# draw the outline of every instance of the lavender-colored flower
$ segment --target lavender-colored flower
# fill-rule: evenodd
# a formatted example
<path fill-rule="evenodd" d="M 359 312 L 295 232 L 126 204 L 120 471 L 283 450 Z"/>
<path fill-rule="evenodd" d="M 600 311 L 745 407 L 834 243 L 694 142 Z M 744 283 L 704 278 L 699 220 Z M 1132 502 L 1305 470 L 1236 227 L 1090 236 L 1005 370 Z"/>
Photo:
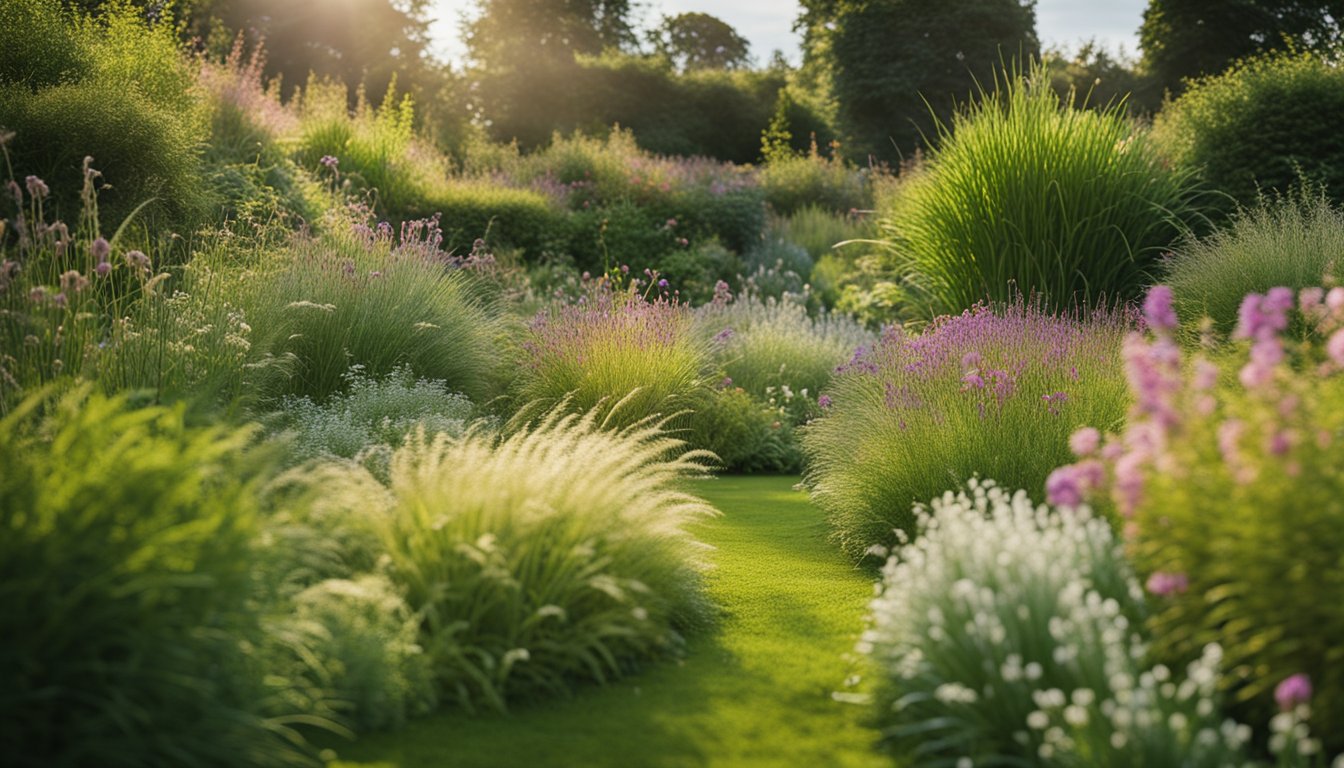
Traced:
<path fill-rule="evenodd" d="M 719 384 L 719 389 L 727 389 L 733 387 L 733 381 L 731 377 L 725 376 Z"/>
<path fill-rule="evenodd" d="M 663 278 L 664 279 L 659 279 L 657 284 L 659 288 L 665 289 L 669 287 L 669 283 L 667 279 Z"/>
<path fill-rule="evenodd" d="M 1336 331 L 1328 340 L 1326 344 L 1326 352 L 1331 361 L 1340 367 L 1344 367 L 1344 328 Z"/>
<path fill-rule="evenodd" d="M 44 198 L 49 195 L 50 191 L 48 185 L 41 179 L 34 175 L 28 175 L 25 180 L 26 187 L 30 196 L 37 200 Z"/>
<path fill-rule="evenodd" d="M 832 400 L 830 396 L 824 394 L 818 397 L 818 406 L 823 409 L 829 408 L 832 404 Z"/>
<path fill-rule="evenodd" d="M 1238 338 L 1260 340 L 1271 338 L 1286 330 L 1288 324 L 1287 313 L 1294 305 L 1293 291 L 1284 287 L 1274 287 L 1265 294 L 1250 294 L 1245 297 L 1239 309 L 1239 320 L 1234 336 Z"/>
<path fill-rule="evenodd" d="M 1074 455 L 1080 457 L 1090 456 L 1097 451 L 1101 441 L 1101 435 L 1097 429 L 1090 427 L 1085 427 L 1077 430 L 1069 437 L 1069 446 Z"/>
<path fill-rule="evenodd" d="M 76 270 L 70 270 L 60 275 L 60 284 L 62 293 L 67 294 L 72 294 L 80 292 L 89 285 L 88 279 L 84 277 Z"/>
<path fill-rule="evenodd" d="M 141 272 L 148 272 L 151 267 L 151 262 L 149 256 L 138 250 L 133 250 L 125 253 L 124 258 L 127 265 Z"/>
<path fill-rule="evenodd" d="M 97 261 L 105 261 L 109 256 L 112 248 L 106 239 L 99 237 L 92 242 L 90 246 L 90 255 Z"/>
<path fill-rule="evenodd" d="M 319 160 L 320 164 L 327 168 L 334 170 L 339 166 L 339 160 L 337 157 L 330 155 L 325 155 Z"/>
<path fill-rule="evenodd" d="M 1084 489 L 1079 476 L 1073 465 L 1067 465 L 1054 469 L 1045 481 L 1047 500 L 1050 504 L 1058 506 L 1074 507 L 1084 503 Z"/>
<path fill-rule="evenodd" d="M 107 261 L 100 261 L 95 267 L 94 272 L 100 277 L 105 277 L 111 272 L 111 264 Z"/>
<path fill-rule="evenodd" d="M 734 336 L 735 332 L 730 326 L 717 333 L 713 338 L 713 342 L 717 344 L 724 344 Z"/>
<path fill-rule="evenodd" d="M 1290 676 L 1282 681 L 1276 686 L 1274 696 L 1276 702 L 1282 711 L 1291 711 L 1299 705 L 1309 703 L 1314 691 L 1309 676 L 1299 673 Z"/>
<path fill-rule="evenodd" d="M 1178 319 L 1173 306 L 1173 292 L 1169 286 L 1157 285 L 1150 289 L 1145 299 L 1143 310 L 1145 320 L 1149 328 L 1157 332 L 1170 332 L 1178 326 Z"/>
<path fill-rule="evenodd" d="M 1160 597 L 1165 597 L 1186 592 L 1189 587 L 1189 580 L 1187 574 L 1180 572 L 1171 572 L 1157 571 L 1150 576 L 1146 583 L 1146 587 L 1149 592 Z"/>

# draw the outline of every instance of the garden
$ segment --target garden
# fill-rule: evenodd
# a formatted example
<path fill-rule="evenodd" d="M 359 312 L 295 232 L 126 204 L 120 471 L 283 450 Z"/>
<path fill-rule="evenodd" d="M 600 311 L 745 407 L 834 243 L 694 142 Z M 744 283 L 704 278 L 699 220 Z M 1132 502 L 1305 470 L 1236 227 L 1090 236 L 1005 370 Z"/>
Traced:
<path fill-rule="evenodd" d="M 1344 33 L 1328 5 L 1251 0 L 1267 28 L 1216 30 L 1164 0 L 1147 5 L 1140 61 L 1040 49 L 1032 2 L 949 3 L 910 22 L 907 0 L 802 2 L 803 63 L 757 65 L 734 30 L 706 13 L 667 17 L 640 43 L 624 1 L 597 0 L 563 18 L 524 0 L 483 0 L 465 31 L 475 62 L 463 72 L 435 64 L 424 48 L 425 3 L 351 0 L 346 9 L 394 51 L 372 50 L 352 27 L 316 22 L 294 39 L 293 10 L 249 0 L 5 0 L 0 6 L 0 762 L 10 766 L 416 768 L 423 766 L 1084 766 L 1344 768 L 1344 141 Z M 897 40 L 951 30 L 964 37 L 942 51 Z M 917 58 L 888 62 L 894 44 Z"/>

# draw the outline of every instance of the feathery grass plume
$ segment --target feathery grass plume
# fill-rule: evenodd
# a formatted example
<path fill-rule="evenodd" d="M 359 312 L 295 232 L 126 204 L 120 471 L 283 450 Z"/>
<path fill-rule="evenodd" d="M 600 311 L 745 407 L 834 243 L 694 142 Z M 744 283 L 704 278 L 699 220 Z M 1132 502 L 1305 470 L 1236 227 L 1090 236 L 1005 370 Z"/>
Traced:
<path fill-rule="evenodd" d="M 393 454 L 386 506 L 360 511 L 378 534 L 387 555 L 388 574 L 423 618 L 422 640 L 445 698 L 466 707 L 504 708 L 509 701 L 527 695 L 564 692 L 577 681 L 610 681 L 640 662 L 678 651 L 683 632 L 707 621 L 710 611 L 702 591 L 703 548 L 688 531 L 688 524 L 716 513 L 707 504 L 683 489 L 686 479 L 703 474 L 707 453 L 681 451 L 681 441 L 665 436 L 656 422 L 618 430 L 601 429 L 592 413 L 581 417 L 556 410 L 534 427 L 501 438 L 474 428 L 462 437 L 418 434 Z M 356 491 L 373 480 L 352 467 L 345 486 Z M 330 480 L 326 486 L 339 496 L 346 492 Z"/>
<path fill-rule="evenodd" d="M 890 265 L 928 316 L 959 312 L 983 300 L 1006 301 L 1014 291 L 1044 294 L 1054 306 L 1133 298 L 1143 291 L 1150 267 L 1198 214 L 1192 173 L 1164 167 L 1145 132 L 1125 116 L 1122 103 L 1103 110 L 1075 109 L 1051 89 L 1049 73 L 1036 63 L 1024 74 L 1015 69 L 996 76 L 995 88 L 940 130 L 941 142 L 920 173 L 903 185 L 883 223 L 890 242 Z"/>
<path fill-rule="evenodd" d="M 657 413 L 666 417 L 686 409 L 701 385 L 707 362 L 707 345 L 693 333 L 693 317 L 689 307 L 664 295 L 650 300 L 630 289 L 614 289 L 605 280 L 575 304 L 556 305 L 540 313 L 531 323 L 522 345 L 523 357 L 515 387 L 515 398 L 532 412 L 549 410 L 560 404 L 573 411 L 594 411 L 602 422 L 617 426 L 640 422 Z"/>
<path fill-rule="evenodd" d="M 219 427 L 195 429 L 184 426 L 183 408 L 129 408 L 125 399 L 89 395 L 87 386 L 53 403 L 40 392 L 0 421 L 0 571 L 0 628 L 6 639 L 0 662 L 6 692 L 0 698 L 0 749 L 12 765 L 202 766 L 308 764 L 302 740 L 281 724 L 300 712 L 272 710 L 273 720 L 261 717 L 274 690 L 255 654 L 263 633 L 253 600 L 256 590 L 257 485 L 268 473 L 266 456 L 246 450 L 253 430 Z"/>
<path fill-rule="evenodd" d="M 991 481 L 972 481 L 966 490 L 945 493 L 915 512 L 914 539 L 889 558 L 859 649 L 878 665 L 872 713 L 888 747 L 922 766 L 1007 765 L 1139 767 L 1165 764 L 1217 768 L 1248 763 L 1241 749 L 1250 732 L 1219 713 L 1216 681 L 1220 652 L 1215 644 L 1189 666 L 1184 680 L 1162 665 L 1146 667 L 1143 594 L 1107 522 L 1084 507 L 1057 511 L 1034 505 L 1023 491 L 1011 496 Z"/>
<path fill-rule="evenodd" d="M 1069 457 L 1068 436 L 1081 425 L 1119 423 L 1129 402 L 1120 366 L 1120 347 L 1129 323 L 1121 311 L 1052 316 L 1037 303 L 1020 299 L 997 310 L 981 305 L 960 315 L 940 317 L 918 334 L 891 326 L 873 347 L 860 350 L 839 371 L 828 390 L 831 406 L 804 429 L 803 443 L 810 462 L 805 476 L 815 502 L 830 516 L 836 538 L 850 556 L 859 560 L 872 545 L 889 544 L 892 528 L 911 530 L 911 505 L 980 473 L 997 475 L 1014 486 L 1039 491 L 1051 470 Z"/>
<path fill-rule="evenodd" d="M 1296 290 L 1321 284 L 1322 279 L 1344 278 L 1344 209 L 1332 205 L 1322 192 L 1301 186 L 1283 196 L 1261 199 L 1253 207 L 1240 211 L 1227 226 L 1201 239 L 1190 239 L 1174 249 L 1174 255 L 1167 263 L 1165 283 L 1173 289 L 1177 314 L 1191 322 L 1206 316 L 1213 320 L 1215 329 L 1226 335 L 1233 331 L 1245 295 L 1265 292 L 1278 285 Z"/>
<path fill-rule="evenodd" d="M 1158 285 L 1146 303 L 1150 337 L 1135 333 L 1125 343 L 1124 364 L 1136 401 L 1122 435 L 1109 437 L 1099 454 L 1084 449 L 1077 463 L 1057 469 L 1049 484 L 1054 494 L 1076 498 L 1104 488 L 1125 526 L 1128 547 L 1153 597 L 1154 648 L 1165 660 L 1180 661 L 1195 655 L 1203 644 L 1216 639 L 1225 649 L 1228 670 L 1221 681 L 1249 722 L 1261 722 L 1284 705 L 1273 694 L 1284 681 L 1305 674 L 1315 689 L 1307 720 L 1334 752 L 1344 750 L 1344 732 L 1336 727 L 1344 716 L 1344 585 L 1344 411 L 1344 288 L 1275 289 L 1245 297 L 1234 336 L 1240 343 L 1234 353 L 1184 355 L 1174 338 L 1177 325 L 1171 289 Z M 1308 343 L 1286 341 L 1294 320 L 1312 328 Z"/>
<path fill-rule="evenodd" d="M 264 383 L 269 396 L 306 395 L 319 401 L 344 388 L 349 367 L 360 364 L 370 376 L 381 376 L 405 365 L 418 377 L 444 382 L 450 389 L 481 400 L 494 395 L 501 369 L 497 348 L 503 332 L 500 317 L 469 270 L 443 251 L 436 220 L 405 223 L 397 236 L 386 222 L 374 228 L 357 220 L 353 223 L 334 219 L 326 236 L 299 239 L 274 265 L 262 265 L 239 276 L 231 294 L 244 311 L 263 347 L 275 356 L 292 360 L 295 370 L 289 378 L 271 377 Z"/>

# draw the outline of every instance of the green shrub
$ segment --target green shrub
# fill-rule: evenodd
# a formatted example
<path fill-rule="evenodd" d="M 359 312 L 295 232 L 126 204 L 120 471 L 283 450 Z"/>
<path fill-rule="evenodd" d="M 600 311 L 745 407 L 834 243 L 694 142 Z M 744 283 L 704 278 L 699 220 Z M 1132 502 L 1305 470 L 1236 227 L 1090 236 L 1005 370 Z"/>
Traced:
<path fill-rule="evenodd" d="M 674 251 L 660 259 L 656 267 L 682 301 L 692 304 L 702 304 L 713 299 L 716 285 L 720 282 L 733 279 L 741 270 L 741 261 L 734 253 L 723 246 L 716 240 L 710 240 L 699 244 Z"/>
<path fill-rule="evenodd" d="M 1333 203 L 1344 202 L 1344 144 L 1337 129 L 1338 115 L 1344 112 L 1344 69 L 1311 53 L 1286 53 L 1248 59 L 1220 75 L 1196 81 L 1183 96 L 1163 110 L 1155 120 L 1154 133 L 1165 153 L 1179 166 L 1198 170 L 1211 187 L 1224 192 L 1241 205 L 1253 205 L 1261 191 L 1276 190 L 1285 194 L 1302 179 L 1324 186 Z"/>
<path fill-rule="evenodd" d="M 21 85 L 31 90 L 48 87 L 79 78 L 90 69 L 88 51 L 81 45 L 73 21 L 63 13 L 60 5 L 46 0 L 11 0 L 0 6 L 0 85 Z"/>
<path fill-rule="evenodd" d="M 713 512 L 705 503 L 681 490 L 685 478 L 701 472 L 697 453 L 674 456 L 680 444 L 651 426 L 613 432 L 601 430 L 592 417 L 550 415 L 535 428 L 500 439 L 479 432 L 414 439 L 393 456 L 389 498 L 383 507 L 361 510 L 378 533 L 389 560 L 389 575 L 422 618 L 422 640 L 444 698 L 466 707 L 482 705 L 500 710 L 517 697 L 566 691 L 578 681 L 607 681 L 629 670 L 632 665 L 678 649 L 682 632 L 707 619 L 700 583 L 700 548 L 686 531 L 686 524 Z"/>
<path fill-rule="evenodd" d="M 550 307 L 533 321 L 523 342 L 523 355 L 515 387 L 516 402 L 545 410 L 561 406 L 579 412 L 596 411 L 604 424 L 632 424 L 656 413 L 667 417 L 689 406 L 701 384 L 707 361 L 705 346 L 692 332 L 692 317 L 688 306 L 661 297 L 650 301 L 631 291 L 615 291 L 604 286 L 586 296 L 581 303 Z"/>
<path fill-rule="evenodd" d="M 717 456 L 721 467 L 728 472 L 747 473 L 797 473 L 802 468 L 802 455 L 791 426 L 781 416 L 778 409 L 752 396 L 743 388 L 729 384 L 717 389 L 705 390 L 695 402 L 686 440 L 690 446 L 709 451 Z"/>
<path fill-rule="evenodd" d="M 872 605 L 871 625 L 858 647 L 878 664 L 872 715 L 889 749 L 928 765 L 1146 766 L 1172 765 L 1217 767 L 1246 764 L 1237 724 L 1220 720 L 1216 690 L 1219 650 L 1210 645 L 1182 681 L 1163 665 L 1146 668 L 1147 639 L 1140 626 L 1144 615 L 1142 593 L 1107 522 L 1080 508 L 1057 514 L 1045 506 L 1034 507 L 1023 492 L 1012 496 L 990 482 L 972 482 L 968 491 L 944 494 L 914 515 L 916 540 L 901 548 L 885 565 L 880 590 Z"/>
<path fill-rule="evenodd" d="M 407 206 L 406 215 L 411 218 L 441 214 L 445 249 L 461 254 L 469 253 L 477 239 L 484 239 L 490 247 L 497 249 L 519 248 L 525 257 L 535 260 L 563 244 L 563 220 L 547 197 L 535 191 L 508 187 L 479 181 L 456 180 L 433 187 L 420 205 Z"/>
<path fill-rule="evenodd" d="M 828 390 L 831 406 L 804 430 L 803 443 L 810 463 L 805 477 L 815 501 L 830 517 L 836 538 L 850 557 L 861 559 L 872 545 L 889 545 L 893 529 L 911 530 L 911 505 L 982 473 L 1008 478 L 1014 487 L 1040 490 L 1051 470 L 1069 457 L 1068 436 L 1081 425 L 1119 423 L 1129 402 L 1119 366 L 1120 348 L 1127 324 L 1118 316 L 1098 315 L 1092 319 L 1048 315 L 1038 306 L 1020 301 L 996 311 L 982 306 L 958 316 L 943 316 L 917 334 L 890 326 L 877 344 L 860 352 L 838 372 Z"/>
<path fill-rule="evenodd" d="M 1213 319 L 1216 329 L 1225 334 L 1232 332 L 1243 298 L 1250 293 L 1262 293 L 1278 285 L 1298 289 L 1320 284 L 1324 277 L 1336 278 L 1344 275 L 1344 211 L 1334 207 L 1323 196 L 1303 191 L 1275 200 L 1263 200 L 1253 208 L 1242 210 L 1227 226 L 1202 239 L 1189 239 L 1177 248 L 1167 266 L 1166 282 L 1174 289 L 1179 315 L 1192 321 L 1205 316 Z"/>
<path fill-rule="evenodd" d="M 484 304 L 472 273 L 455 267 L 439 249 L 433 221 L 405 229 L 398 243 L 388 227 L 377 231 L 334 218 L 330 235 L 299 242 L 273 263 L 242 273 L 229 293 L 241 308 L 263 349 L 290 365 L 289 375 L 262 380 L 269 395 L 306 395 L 320 401 L 343 388 L 351 365 L 360 365 L 370 376 L 382 376 L 404 365 L 417 377 L 444 382 L 448 388 L 479 399 L 491 396 L 501 373 L 496 347 L 502 331 L 494 309 Z M 270 373 L 284 370 L 274 365 Z"/>
<path fill-rule="evenodd" d="M 1132 298 L 1140 292 L 1158 255 L 1175 241 L 1194 214 L 1190 173 L 1166 169 L 1148 138 L 1116 108 L 1100 111 L 1075 109 L 1057 95 L 1037 65 L 1024 78 L 1013 72 L 975 105 L 956 116 L 922 171 L 904 184 L 883 224 L 891 244 L 890 269 L 904 279 L 929 316 L 963 310 L 982 300 L 1006 301 L 1015 293 L 1042 293 L 1057 306 Z"/>
<path fill-rule="evenodd" d="M 838 157 L 825 158 L 820 155 L 814 143 L 809 153 L 770 158 L 760 169 L 758 176 L 766 201 L 777 214 L 787 216 L 806 208 L 812 207 L 832 213 L 847 214 L 857 210 L 871 209 L 873 202 L 873 195 L 869 179 L 870 171 L 862 170 Z"/>
<path fill-rule="evenodd" d="M 1118 513 L 1130 522 L 1128 546 L 1154 600 L 1152 624 L 1157 654 L 1174 662 L 1190 658 L 1207 642 L 1218 641 L 1226 653 L 1227 671 L 1221 682 L 1251 722 L 1263 722 L 1277 707 L 1289 710 L 1274 692 L 1286 679 L 1306 674 L 1315 690 L 1308 719 L 1334 753 L 1344 749 L 1344 733 L 1334 726 L 1344 717 L 1344 652 L 1338 642 L 1344 622 L 1344 478 L 1338 469 L 1344 458 L 1344 375 L 1344 289 L 1275 289 L 1246 297 L 1235 336 L 1252 341 L 1246 364 L 1238 353 L 1185 360 L 1174 338 L 1176 323 L 1170 290 L 1160 285 L 1147 302 L 1152 341 L 1136 334 L 1125 344 L 1126 373 L 1133 383 L 1136 405 L 1122 437 L 1113 439 L 1098 459 L 1090 456 L 1051 475 L 1053 494 L 1075 495 L 1107 481 Z M 1299 320 L 1327 339 L 1324 345 L 1284 343 L 1293 309 Z"/>
<path fill-rule="evenodd" d="M 129 409 L 124 401 L 76 393 L 62 399 L 40 425 L 35 414 L 45 406 L 39 395 L 0 421 L 0 517 L 5 533 L 0 538 L 0 620 L 6 640 L 0 663 L 7 690 L 0 702 L 0 748 L 17 765 L 181 766 L 272 765 L 297 760 L 302 753 L 277 722 L 261 719 L 262 673 L 248 649 L 261 642 L 261 629 L 254 611 L 254 540 L 259 522 L 255 486 L 265 466 L 244 452 L 251 430 L 185 428 L 182 408 Z"/>
<path fill-rule="evenodd" d="M 56 195 L 51 204 L 57 214 L 73 221 L 78 211 L 83 158 L 92 155 L 107 184 L 99 197 L 101 220 L 112 229 L 143 204 L 141 222 L 186 231 L 206 221 L 213 198 L 202 182 L 199 148 L 206 134 L 194 93 L 192 71 L 179 53 L 173 30 L 165 24 L 148 25 L 128 5 L 106 13 L 99 21 L 74 22 L 73 43 L 87 67 L 62 76 L 59 81 L 35 90 L 32 83 L 6 83 L 0 79 L 0 124 L 17 135 L 11 150 L 13 168 L 21 175 L 34 174 L 48 181 Z"/>
<path fill-rule="evenodd" d="M 786 216 L 778 217 L 771 221 L 769 231 L 775 233 L 782 239 L 800 246 L 806 250 L 814 262 L 835 251 L 838 243 L 869 238 L 875 234 L 872 220 L 854 212 L 832 212 L 813 204 L 804 204 Z"/>

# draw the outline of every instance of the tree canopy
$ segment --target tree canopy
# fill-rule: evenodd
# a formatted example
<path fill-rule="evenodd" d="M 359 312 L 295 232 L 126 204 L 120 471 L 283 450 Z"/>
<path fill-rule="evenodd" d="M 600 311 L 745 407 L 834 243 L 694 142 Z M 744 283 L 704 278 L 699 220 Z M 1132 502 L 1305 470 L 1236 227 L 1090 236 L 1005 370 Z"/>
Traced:
<path fill-rule="evenodd" d="M 664 55 L 683 71 L 714 69 L 724 70 L 745 68 L 750 63 L 749 42 L 730 25 L 716 17 L 705 13 L 684 13 L 674 16 L 664 17 L 663 22 L 649 36 L 655 50 Z"/>

